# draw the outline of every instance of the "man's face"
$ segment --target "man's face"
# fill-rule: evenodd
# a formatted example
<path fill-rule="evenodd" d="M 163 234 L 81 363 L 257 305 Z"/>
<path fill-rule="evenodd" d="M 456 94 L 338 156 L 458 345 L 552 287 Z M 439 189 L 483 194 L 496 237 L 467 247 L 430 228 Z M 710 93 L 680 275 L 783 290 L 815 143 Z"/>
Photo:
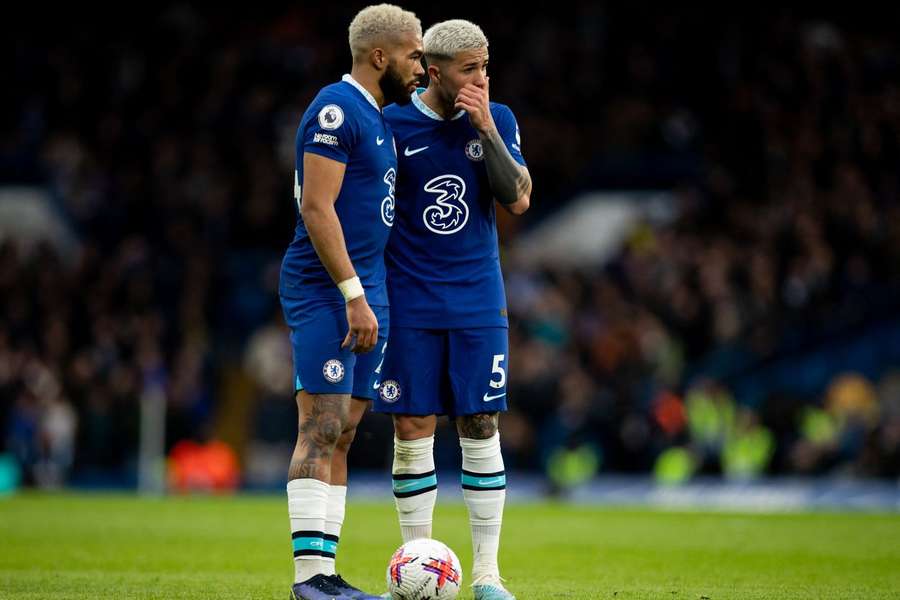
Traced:
<path fill-rule="evenodd" d="M 469 83 L 484 89 L 486 82 L 488 58 L 488 48 L 479 48 L 481 49 L 468 50 L 460 52 L 451 60 L 435 62 L 438 76 L 437 81 L 441 94 L 449 104 L 454 102 L 460 90 Z"/>
<path fill-rule="evenodd" d="M 407 33 L 400 37 L 387 51 L 388 64 L 379 82 L 380 87 L 385 98 L 385 105 L 392 103 L 407 104 L 410 100 L 410 96 L 415 90 L 424 72 L 421 62 L 423 53 L 421 36 L 411 33 Z"/>

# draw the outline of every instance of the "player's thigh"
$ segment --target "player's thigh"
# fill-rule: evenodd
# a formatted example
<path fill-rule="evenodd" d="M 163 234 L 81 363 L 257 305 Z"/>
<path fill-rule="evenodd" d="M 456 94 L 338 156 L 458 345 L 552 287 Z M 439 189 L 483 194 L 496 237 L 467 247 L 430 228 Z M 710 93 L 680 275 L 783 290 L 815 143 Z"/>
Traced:
<path fill-rule="evenodd" d="M 441 414 L 445 412 L 444 402 L 446 398 L 446 359 L 447 331 L 396 327 L 391 330 L 380 375 L 380 383 L 373 407 L 375 411 L 394 414 L 426 415 Z"/>
<path fill-rule="evenodd" d="M 296 391 L 305 391 L 311 394 L 328 394 L 349 395 L 353 392 L 354 374 L 357 357 L 349 348 L 340 348 L 348 329 L 345 307 L 341 306 L 318 310 L 312 312 L 303 310 L 293 300 L 281 297 L 286 321 L 290 331 L 294 368 L 294 386 Z"/>
<path fill-rule="evenodd" d="M 459 329 L 449 330 L 448 374 L 454 398 L 454 411 L 457 416 L 505 411 L 507 407 L 506 397 L 508 378 L 508 329 L 499 327 L 485 327 L 481 328 Z"/>
<path fill-rule="evenodd" d="M 378 321 L 378 341 L 374 349 L 367 353 L 356 355 L 356 362 L 354 370 L 352 396 L 356 399 L 364 401 L 374 399 L 377 394 L 380 378 L 389 338 L 389 311 L 388 307 L 373 306 L 372 309 Z M 368 403 L 362 402 L 365 407 Z"/>

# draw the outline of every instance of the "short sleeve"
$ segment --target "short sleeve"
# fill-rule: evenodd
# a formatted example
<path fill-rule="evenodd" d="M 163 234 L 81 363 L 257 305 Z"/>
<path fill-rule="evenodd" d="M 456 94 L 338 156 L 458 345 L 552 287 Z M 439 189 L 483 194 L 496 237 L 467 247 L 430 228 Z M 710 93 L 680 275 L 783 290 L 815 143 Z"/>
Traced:
<path fill-rule="evenodd" d="M 521 149 L 522 145 L 520 131 L 514 115 L 510 109 L 504 105 L 495 105 L 493 112 L 494 119 L 500 135 L 513 158 L 522 166 L 527 166 Z"/>
<path fill-rule="evenodd" d="M 324 156 L 346 164 L 350 155 L 358 140 L 358 124 L 350 102 L 338 99 L 320 101 L 311 106 L 298 133 L 297 146 L 297 156 L 299 161 L 305 151 Z"/>

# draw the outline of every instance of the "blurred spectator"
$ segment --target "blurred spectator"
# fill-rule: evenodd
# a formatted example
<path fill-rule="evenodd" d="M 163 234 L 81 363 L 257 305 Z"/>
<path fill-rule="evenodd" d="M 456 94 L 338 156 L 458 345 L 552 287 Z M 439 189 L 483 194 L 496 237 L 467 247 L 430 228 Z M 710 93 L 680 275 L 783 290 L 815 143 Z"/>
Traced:
<path fill-rule="evenodd" d="M 280 483 L 284 476 L 285 465 L 292 454 L 296 436 L 297 408 L 292 398 L 294 390 L 292 352 L 289 340 L 289 331 L 283 321 L 279 307 L 272 320 L 260 327 L 249 338 L 245 351 L 243 369 L 253 382 L 254 390 L 249 420 L 251 441 L 244 451 L 245 478 L 248 483 L 255 485 L 268 485 Z"/>

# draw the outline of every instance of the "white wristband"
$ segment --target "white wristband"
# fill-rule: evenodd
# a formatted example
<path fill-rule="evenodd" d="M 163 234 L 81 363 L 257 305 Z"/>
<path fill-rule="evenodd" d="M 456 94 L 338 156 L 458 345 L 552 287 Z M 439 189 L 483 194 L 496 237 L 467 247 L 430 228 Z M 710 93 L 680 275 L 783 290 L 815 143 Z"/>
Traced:
<path fill-rule="evenodd" d="M 346 302 L 350 302 L 356 298 L 364 295 L 364 289 L 358 276 L 353 277 L 342 281 L 337 284 Z"/>

